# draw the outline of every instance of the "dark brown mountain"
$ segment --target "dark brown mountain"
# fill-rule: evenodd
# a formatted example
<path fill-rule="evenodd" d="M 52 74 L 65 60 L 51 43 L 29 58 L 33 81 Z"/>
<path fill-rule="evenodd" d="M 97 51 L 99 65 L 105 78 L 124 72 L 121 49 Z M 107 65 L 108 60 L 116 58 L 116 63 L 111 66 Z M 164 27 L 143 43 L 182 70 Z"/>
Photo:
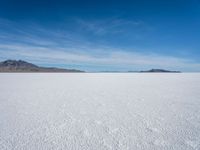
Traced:
<path fill-rule="evenodd" d="M 73 69 L 65 69 L 57 68 L 41 67 L 25 61 L 21 60 L 5 60 L 7 61 L 0 62 L 0 72 L 84 72 L 84 71 Z"/>

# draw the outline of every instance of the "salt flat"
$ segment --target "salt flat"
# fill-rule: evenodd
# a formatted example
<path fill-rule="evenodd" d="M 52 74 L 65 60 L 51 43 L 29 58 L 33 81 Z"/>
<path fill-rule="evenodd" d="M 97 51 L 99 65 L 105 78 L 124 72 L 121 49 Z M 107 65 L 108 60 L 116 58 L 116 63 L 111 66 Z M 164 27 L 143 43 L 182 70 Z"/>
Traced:
<path fill-rule="evenodd" d="M 196 73 L 185 73 L 169 74 L 155 73 L 150 74 L 146 73 L 69 73 L 4 73 L 0 75 L 0 149 L 3 150 L 52 150 L 56 149 L 71 150 L 127 150 L 158 150 L 162 149 L 169 150 L 200 150 L 200 74 Z"/>

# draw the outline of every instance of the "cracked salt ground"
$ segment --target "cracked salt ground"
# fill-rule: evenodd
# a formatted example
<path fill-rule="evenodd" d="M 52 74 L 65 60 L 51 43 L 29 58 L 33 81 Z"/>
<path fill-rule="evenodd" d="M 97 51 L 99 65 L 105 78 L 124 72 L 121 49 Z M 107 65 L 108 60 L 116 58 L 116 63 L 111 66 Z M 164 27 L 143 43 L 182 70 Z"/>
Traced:
<path fill-rule="evenodd" d="M 120 73 L 116 74 L 108 73 L 104 74 L 92 73 L 69 74 L 63 73 L 53 74 L 49 73 L 31 74 L 21 74 L 0 74 L 0 150 L 7 150 L 13 149 L 18 150 L 24 149 L 37 150 L 43 150 L 68 149 L 75 150 L 80 149 L 87 150 L 91 149 L 110 150 L 130 150 L 134 149 L 141 150 L 153 149 L 158 150 L 162 149 L 169 150 L 200 150 L 200 93 L 200 74 L 196 73 L 166 74 L 132 74 Z"/>

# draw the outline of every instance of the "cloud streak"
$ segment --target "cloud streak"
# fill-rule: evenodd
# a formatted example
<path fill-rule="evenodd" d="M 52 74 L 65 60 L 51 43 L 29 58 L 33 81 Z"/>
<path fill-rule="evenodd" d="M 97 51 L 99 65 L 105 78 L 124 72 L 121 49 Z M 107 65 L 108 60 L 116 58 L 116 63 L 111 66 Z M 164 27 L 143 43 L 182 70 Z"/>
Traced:
<path fill-rule="evenodd" d="M 144 27 L 144 23 L 141 21 L 135 21 L 127 20 L 116 18 L 115 19 L 111 19 L 97 20 L 90 20 L 76 19 L 76 21 L 80 26 L 82 29 L 90 32 L 96 35 L 101 36 L 111 34 L 120 34 L 124 32 L 124 31 L 128 29 L 126 28 L 130 28 L 134 29 L 140 27 Z"/>

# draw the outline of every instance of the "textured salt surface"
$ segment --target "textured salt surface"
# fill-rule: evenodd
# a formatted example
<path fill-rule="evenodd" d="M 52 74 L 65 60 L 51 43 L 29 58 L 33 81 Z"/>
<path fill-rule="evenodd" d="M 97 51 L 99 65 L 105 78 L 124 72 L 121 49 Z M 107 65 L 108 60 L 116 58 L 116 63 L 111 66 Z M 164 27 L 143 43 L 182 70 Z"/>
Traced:
<path fill-rule="evenodd" d="M 101 73 L 97 74 L 93 73 L 72 73 L 68 74 L 60 73 L 46 73 L 42 74 L 38 73 L 34 74 L 30 73 L 24 74 L 0 74 L 0 150 L 20 150 L 24 149 L 29 150 L 52 150 L 56 149 L 83 150 L 114 150 L 118 149 L 123 150 L 129 149 L 146 150 L 158 150 L 162 149 L 169 150 L 200 150 L 200 74 L 189 74 L 184 73 L 178 74 L 123 74 Z"/>

